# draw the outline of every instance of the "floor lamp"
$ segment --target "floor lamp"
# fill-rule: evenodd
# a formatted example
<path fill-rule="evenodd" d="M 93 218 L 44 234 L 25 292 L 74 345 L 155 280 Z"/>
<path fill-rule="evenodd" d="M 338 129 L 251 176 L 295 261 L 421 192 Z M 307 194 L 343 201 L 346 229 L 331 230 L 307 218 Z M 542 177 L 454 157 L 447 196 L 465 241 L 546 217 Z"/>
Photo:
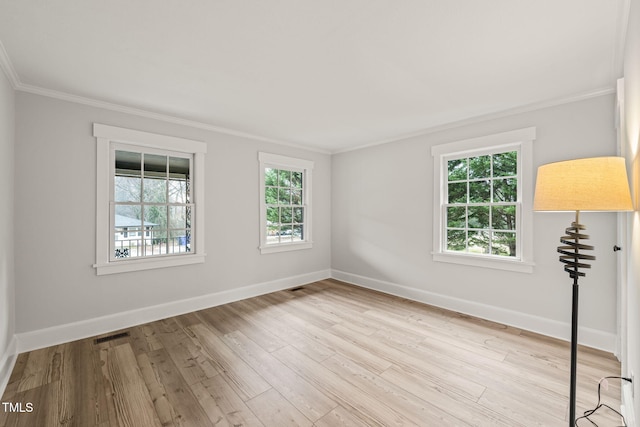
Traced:
<path fill-rule="evenodd" d="M 534 203 L 534 211 L 575 211 L 575 220 L 560 239 L 562 245 L 558 247 L 559 259 L 564 265 L 564 269 L 573 280 L 572 296 L 570 400 L 570 427 L 574 426 L 575 420 L 578 322 L 578 278 L 586 275 L 581 269 L 591 268 L 589 264 L 584 261 L 595 260 L 595 256 L 584 254 L 583 251 L 593 250 L 593 246 L 581 243 L 590 237 L 582 232 L 585 228 L 579 221 L 579 211 L 624 211 L 633 210 L 624 158 L 618 157 L 599 157 L 573 160 L 547 164 L 539 167 L 537 176 Z"/>

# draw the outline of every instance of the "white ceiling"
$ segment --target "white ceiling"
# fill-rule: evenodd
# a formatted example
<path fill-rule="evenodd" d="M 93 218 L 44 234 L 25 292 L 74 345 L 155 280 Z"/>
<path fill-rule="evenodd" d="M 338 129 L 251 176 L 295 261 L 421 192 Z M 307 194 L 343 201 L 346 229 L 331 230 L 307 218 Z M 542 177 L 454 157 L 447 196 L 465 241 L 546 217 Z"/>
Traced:
<path fill-rule="evenodd" d="M 189 0 L 0 0 L 0 40 L 6 52 L 2 63 L 17 89 L 94 100 L 201 123 L 272 140 L 334 152 L 389 140 L 474 117 L 538 103 L 611 91 L 621 73 L 621 53 L 628 0 Z"/>

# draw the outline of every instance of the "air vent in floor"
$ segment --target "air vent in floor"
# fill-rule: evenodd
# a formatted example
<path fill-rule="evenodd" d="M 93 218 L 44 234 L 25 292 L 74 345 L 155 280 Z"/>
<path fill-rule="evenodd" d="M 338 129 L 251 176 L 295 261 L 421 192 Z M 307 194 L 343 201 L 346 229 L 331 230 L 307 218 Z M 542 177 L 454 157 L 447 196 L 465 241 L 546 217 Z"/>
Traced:
<path fill-rule="evenodd" d="M 93 344 L 99 344 L 121 338 L 127 337 L 131 336 L 129 332 L 120 332 L 122 333 L 118 333 L 111 335 L 95 339 Z"/>

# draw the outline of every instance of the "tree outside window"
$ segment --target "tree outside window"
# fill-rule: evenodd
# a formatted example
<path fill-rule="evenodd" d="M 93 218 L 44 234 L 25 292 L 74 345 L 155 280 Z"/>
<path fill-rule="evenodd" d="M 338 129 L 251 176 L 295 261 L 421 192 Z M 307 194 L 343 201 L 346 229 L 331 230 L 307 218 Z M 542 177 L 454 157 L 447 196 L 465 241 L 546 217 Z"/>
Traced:
<path fill-rule="evenodd" d="M 447 160 L 447 173 L 445 213 L 446 217 L 446 251 L 462 252 L 511 257 L 517 257 L 518 165 L 518 151 L 509 151 L 478 156 L 457 158 Z"/>

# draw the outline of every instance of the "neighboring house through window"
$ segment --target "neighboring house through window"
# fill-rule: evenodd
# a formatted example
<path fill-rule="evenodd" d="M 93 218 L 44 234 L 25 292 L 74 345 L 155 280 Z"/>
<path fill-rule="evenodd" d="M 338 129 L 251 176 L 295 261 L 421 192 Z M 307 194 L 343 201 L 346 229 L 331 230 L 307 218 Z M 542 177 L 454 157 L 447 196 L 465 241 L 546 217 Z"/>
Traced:
<path fill-rule="evenodd" d="M 531 259 L 532 217 L 530 204 L 532 188 L 532 143 L 535 138 L 535 127 L 435 146 L 432 151 L 434 159 L 434 204 L 437 208 L 434 223 L 434 260 L 519 271 L 530 272 L 533 264 Z"/>
<path fill-rule="evenodd" d="M 261 253 L 277 252 L 309 248 L 312 246 L 311 233 L 311 186 L 313 162 L 306 160 L 266 153 L 259 153 L 260 173 L 260 247 Z"/>
<path fill-rule="evenodd" d="M 103 125 L 94 124 L 94 133 L 98 146 L 97 207 L 97 261 L 95 265 L 98 274 L 105 274 L 203 262 L 204 258 L 204 178 L 204 155 L 207 146 L 201 142 Z"/>

